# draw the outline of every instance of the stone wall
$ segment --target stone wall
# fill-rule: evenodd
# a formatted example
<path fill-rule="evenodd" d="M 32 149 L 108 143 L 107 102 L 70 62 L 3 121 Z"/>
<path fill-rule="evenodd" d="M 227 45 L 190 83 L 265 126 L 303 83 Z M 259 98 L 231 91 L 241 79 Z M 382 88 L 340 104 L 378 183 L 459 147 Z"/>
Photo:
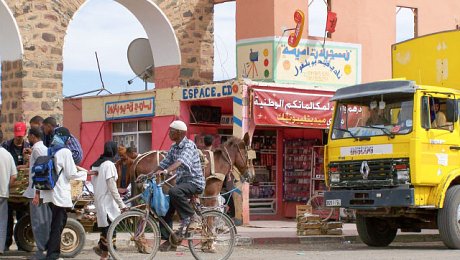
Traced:
<path fill-rule="evenodd" d="M 210 83 L 213 81 L 214 37 L 214 24 L 213 20 L 214 4 L 214 0 L 155 0 L 154 2 L 160 7 L 169 19 L 173 26 L 181 48 L 182 62 L 180 70 L 180 85 L 184 86 L 187 85 L 191 86 Z"/>
<path fill-rule="evenodd" d="M 74 14 L 85 1 L 81 0 L 43 1 L 18 0 L 5 0 L 16 19 L 22 39 L 24 50 L 23 59 L 18 61 L 2 61 L 2 123 L 6 138 L 10 138 L 12 134 L 11 129 L 15 121 L 28 121 L 37 114 L 43 117 L 54 116 L 62 123 L 63 105 L 62 101 L 63 93 L 62 75 L 64 66 L 63 61 L 63 48 L 67 27 Z M 203 84 L 212 82 L 213 76 L 213 0 L 154 0 L 168 17 L 174 28 L 180 45 L 182 57 L 182 63 L 179 69 L 180 75 L 173 75 L 180 80 L 165 80 L 160 83 L 164 85 L 172 84 L 191 85 Z"/>

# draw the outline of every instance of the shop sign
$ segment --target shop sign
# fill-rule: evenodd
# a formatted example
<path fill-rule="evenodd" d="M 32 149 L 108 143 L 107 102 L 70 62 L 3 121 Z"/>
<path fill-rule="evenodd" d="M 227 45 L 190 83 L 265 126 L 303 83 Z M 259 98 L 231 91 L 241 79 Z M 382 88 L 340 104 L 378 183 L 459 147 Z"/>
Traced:
<path fill-rule="evenodd" d="M 107 102 L 105 105 L 105 119 L 107 120 L 127 118 L 143 117 L 148 116 L 154 116 L 155 112 L 154 97 L 149 98 L 131 100 L 127 100 L 112 102 Z"/>
<path fill-rule="evenodd" d="M 356 84 L 359 84 L 361 79 L 361 45 L 335 42 L 326 42 L 324 46 L 318 41 L 301 41 L 297 47 L 292 47 L 282 41 L 276 49 L 276 56 L 278 59 L 276 63 L 276 82 L 295 83 L 310 85 L 325 85 L 332 86 L 337 88 Z"/>
<path fill-rule="evenodd" d="M 274 67 L 273 65 L 274 63 L 273 59 L 274 42 L 272 37 L 269 41 L 252 41 L 244 42 L 246 41 L 241 41 L 237 43 L 237 78 L 248 78 L 253 80 L 264 81 L 273 81 L 274 77 L 273 71 Z"/>
<path fill-rule="evenodd" d="M 194 100 L 212 98 L 219 98 L 232 96 L 234 93 L 238 92 L 238 85 L 231 86 L 233 85 L 205 85 L 207 86 L 190 87 L 182 89 L 182 100 Z"/>
<path fill-rule="evenodd" d="M 223 115 L 221 116 L 220 125 L 233 125 L 233 115 Z"/>
<path fill-rule="evenodd" d="M 333 94 L 327 94 L 323 92 L 300 92 L 284 91 L 268 90 L 254 89 L 253 94 L 253 114 L 255 123 L 259 125 L 289 126 L 294 127 L 319 128 L 324 129 L 329 128 L 332 118 L 332 113 L 334 109 L 334 103 L 328 101 Z"/>

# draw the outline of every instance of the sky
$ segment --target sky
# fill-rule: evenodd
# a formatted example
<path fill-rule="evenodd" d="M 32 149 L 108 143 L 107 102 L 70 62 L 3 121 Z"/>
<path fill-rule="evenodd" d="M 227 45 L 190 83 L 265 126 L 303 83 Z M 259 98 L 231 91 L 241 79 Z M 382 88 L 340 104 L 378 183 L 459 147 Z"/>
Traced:
<path fill-rule="evenodd" d="M 70 96 L 100 89 L 102 86 L 95 55 L 97 51 L 103 81 L 106 89 L 113 93 L 144 90 L 144 82 L 140 79 L 134 79 L 132 84 L 128 85 L 128 81 L 136 76 L 128 64 L 127 51 L 130 42 L 137 38 L 145 38 L 146 34 L 140 23 L 125 7 L 112 0 L 89 0 L 86 4 L 78 10 L 70 24 L 65 39 L 63 55 L 64 61 L 63 82 L 64 86 L 63 91 L 64 96 Z M 214 70 L 214 80 L 218 81 L 234 78 L 236 74 L 235 10 L 236 6 L 234 1 L 215 5 L 214 12 L 215 17 Z M 325 23 L 323 16 L 317 14 L 325 13 L 326 9 L 323 1 L 315 0 L 310 5 L 311 11 L 309 15 L 313 26 L 309 26 L 310 35 L 322 37 Z M 397 14 L 397 42 L 410 38 L 413 33 L 413 16 L 410 9 L 404 8 Z M 154 88 L 153 83 L 148 83 L 148 89 Z M 105 94 L 109 92 L 101 92 Z"/>

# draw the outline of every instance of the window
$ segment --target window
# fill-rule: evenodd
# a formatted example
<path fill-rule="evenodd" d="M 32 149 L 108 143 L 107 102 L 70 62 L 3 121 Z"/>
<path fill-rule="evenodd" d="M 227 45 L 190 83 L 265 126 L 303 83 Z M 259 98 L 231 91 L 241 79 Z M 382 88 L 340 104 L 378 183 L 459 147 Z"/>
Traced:
<path fill-rule="evenodd" d="M 418 36 L 417 27 L 417 9 L 409 7 L 404 7 L 396 6 L 396 42 L 401 42 Z"/>
<path fill-rule="evenodd" d="M 327 12 L 330 8 L 331 0 L 309 0 L 308 5 L 308 32 L 309 36 L 322 37 L 326 37 L 324 36 L 330 37 L 330 35 L 325 35 L 326 22 L 327 18 Z"/>
<path fill-rule="evenodd" d="M 152 122 L 149 120 L 140 120 L 142 121 L 118 122 L 112 124 L 112 131 L 113 139 L 118 145 L 122 145 L 126 147 L 134 147 L 139 153 L 143 153 L 151 150 L 152 137 L 152 133 L 151 128 Z"/>

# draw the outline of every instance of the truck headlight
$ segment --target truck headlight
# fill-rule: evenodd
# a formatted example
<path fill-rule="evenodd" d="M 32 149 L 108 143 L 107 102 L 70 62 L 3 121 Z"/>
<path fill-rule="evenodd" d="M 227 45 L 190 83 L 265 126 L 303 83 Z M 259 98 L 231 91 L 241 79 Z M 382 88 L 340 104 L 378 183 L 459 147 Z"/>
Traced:
<path fill-rule="evenodd" d="M 331 183 L 336 183 L 340 182 L 340 174 L 338 173 L 334 173 L 330 174 L 330 179 Z"/>
<path fill-rule="evenodd" d="M 396 172 L 397 174 L 397 178 L 399 182 L 403 182 L 404 183 L 408 181 L 409 181 L 409 171 L 407 170 L 400 170 Z"/>

